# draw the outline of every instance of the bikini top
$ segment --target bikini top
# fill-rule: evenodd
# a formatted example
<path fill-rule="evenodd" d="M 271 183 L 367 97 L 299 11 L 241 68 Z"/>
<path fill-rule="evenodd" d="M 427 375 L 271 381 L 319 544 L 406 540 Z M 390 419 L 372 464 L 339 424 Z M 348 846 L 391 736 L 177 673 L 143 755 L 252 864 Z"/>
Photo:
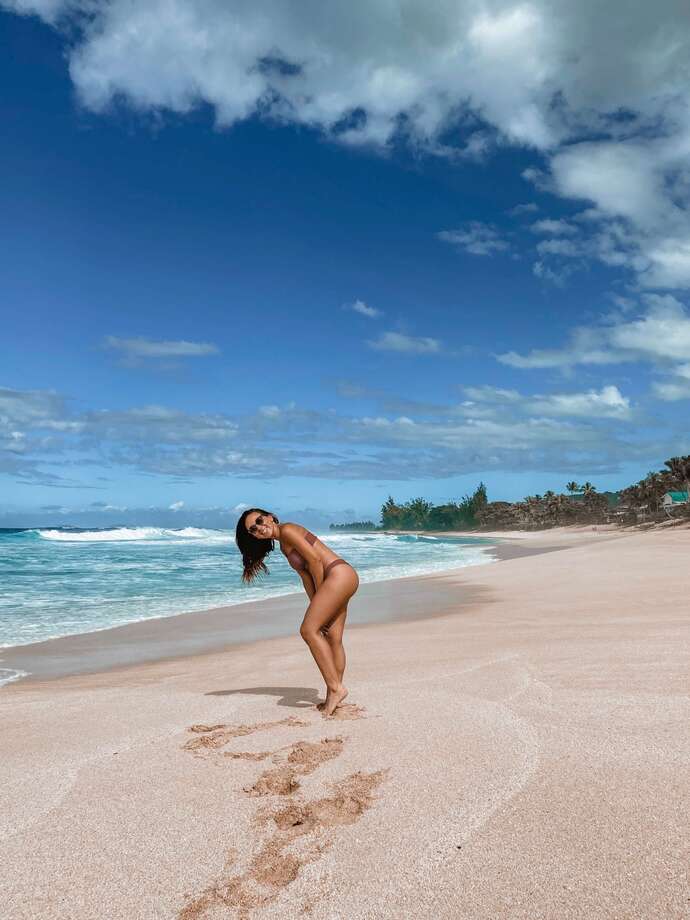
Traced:
<path fill-rule="evenodd" d="M 286 556 L 288 562 L 292 568 L 298 571 L 302 571 L 306 569 L 307 565 L 306 561 L 296 549 L 292 549 Z M 307 531 L 305 535 L 306 541 L 312 546 L 318 538 L 311 532 Z"/>

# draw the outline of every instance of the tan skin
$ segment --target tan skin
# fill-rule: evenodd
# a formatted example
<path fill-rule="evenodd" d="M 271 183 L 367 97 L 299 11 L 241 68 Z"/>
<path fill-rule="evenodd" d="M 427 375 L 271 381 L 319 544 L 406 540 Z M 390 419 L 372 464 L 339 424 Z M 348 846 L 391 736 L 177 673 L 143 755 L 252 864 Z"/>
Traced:
<path fill-rule="evenodd" d="M 278 524 L 273 517 L 252 512 L 245 520 L 246 529 L 256 538 L 278 541 L 284 556 L 294 549 L 305 559 L 307 569 L 299 573 L 310 602 L 300 628 L 300 634 L 309 647 L 326 684 L 326 701 L 318 706 L 325 716 L 330 716 L 349 693 L 343 683 L 346 660 L 342 639 L 349 601 L 359 587 L 359 579 L 356 571 L 349 565 L 334 566 L 324 580 L 324 567 L 339 557 L 318 538 L 313 546 L 305 539 L 306 528 L 294 523 Z"/>

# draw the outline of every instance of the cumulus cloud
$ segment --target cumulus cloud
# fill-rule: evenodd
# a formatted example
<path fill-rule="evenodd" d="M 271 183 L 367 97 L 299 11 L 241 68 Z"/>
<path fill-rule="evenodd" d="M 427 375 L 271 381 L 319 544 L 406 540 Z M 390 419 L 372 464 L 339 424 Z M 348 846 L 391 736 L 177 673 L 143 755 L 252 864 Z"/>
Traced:
<path fill-rule="evenodd" d="M 169 510 L 176 512 L 181 510 L 185 506 L 185 502 L 180 500 L 173 503 L 169 505 Z"/>
<path fill-rule="evenodd" d="M 668 368 L 673 362 L 690 362 L 690 315 L 683 305 L 671 295 L 648 294 L 642 299 L 647 310 L 632 319 L 620 318 L 611 324 L 591 327 L 576 327 L 571 333 L 569 343 L 562 349 L 536 349 L 523 356 L 513 351 L 496 356 L 501 363 L 520 369 L 549 368 L 568 368 L 579 364 L 602 365 L 638 361 L 644 361 Z"/>
<path fill-rule="evenodd" d="M 474 255 L 486 256 L 496 252 L 504 251 L 509 248 L 508 242 L 502 238 L 498 230 L 491 225 L 477 221 L 470 221 L 464 228 L 440 231 L 437 235 L 439 239 Z"/>
<path fill-rule="evenodd" d="M 103 341 L 103 346 L 123 353 L 126 357 L 136 359 L 153 359 L 177 357 L 198 357 L 216 354 L 220 351 L 215 345 L 208 343 L 199 343 L 182 340 L 177 341 L 163 340 L 151 340 L 143 337 L 127 338 L 121 338 L 113 336 L 107 336 Z"/>
<path fill-rule="evenodd" d="M 433 337 L 414 337 L 396 332 L 389 331 L 382 333 L 376 340 L 367 340 L 367 345 L 374 350 L 389 351 L 412 354 L 433 354 L 441 351 L 441 342 Z"/>
<path fill-rule="evenodd" d="M 370 306 L 361 300 L 357 299 L 351 304 L 346 305 L 346 309 L 348 309 L 358 313 L 368 318 L 376 318 L 383 315 L 383 311 Z"/>
<path fill-rule="evenodd" d="M 690 20 L 683 0 L 661 0 L 656 4 L 596 3 L 592 0 L 504 0 L 430 4 L 417 0 L 356 0 L 338 9 L 308 0 L 298 6 L 261 0 L 230 4 L 217 0 L 29 0 L 0 0 L 5 8 L 21 14 L 34 14 L 69 33 L 68 67 L 82 105 L 105 114 L 115 100 L 141 113 L 186 113 L 208 104 L 221 128 L 255 116 L 287 124 L 305 125 L 342 144 L 384 148 L 401 140 L 431 154 L 486 156 L 495 146 L 510 144 L 541 152 L 544 168 L 530 167 L 522 172 L 543 190 L 588 204 L 597 218 L 590 230 L 600 238 L 585 255 L 634 274 L 645 288 L 690 287 L 690 168 L 690 105 L 687 94 L 687 63 L 690 53 Z M 501 239 L 463 240 L 461 236 L 453 242 L 479 254 L 501 251 Z M 553 253 L 551 259 L 572 258 L 573 252 Z"/>
<path fill-rule="evenodd" d="M 555 153 L 550 162 L 554 191 L 563 197 L 583 200 L 595 205 L 586 212 L 590 223 L 597 222 L 587 254 L 609 265 L 620 266 L 632 270 L 643 288 L 690 288 L 690 221 L 687 216 L 690 199 L 690 172 L 687 166 L 687 158 L 690 151 L 690 115 L 682 113 L 687 123 L 675 136 L 648 137 L 576 143 Z"/>

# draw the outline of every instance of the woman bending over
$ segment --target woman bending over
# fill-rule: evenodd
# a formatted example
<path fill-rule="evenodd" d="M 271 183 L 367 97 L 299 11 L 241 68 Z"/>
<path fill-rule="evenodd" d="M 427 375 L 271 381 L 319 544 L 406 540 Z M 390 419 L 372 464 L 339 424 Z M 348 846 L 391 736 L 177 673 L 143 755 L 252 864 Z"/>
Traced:
<path fill-rule="evenodd" d="M 359 579 L 356 570 L 307 529 L 296 523 L 280 523 L 275 515 L 262 509 L 253 508 L 244 511 L 237 522 L 236 542 L 243 559 L 243 581 L 249 583 L 261 572 L 269 573 L 264 558 L 274 549 L 276 540 L 291 567 L 299 573 L 310 602 L 300 628 L 300 634 L 309 647 L 326 684 L 326 700 L 317 707 L 329 717 L 349 693 L 343 683 L 346 660 L 342 639 L 349 601 L 358 589 Z"/>

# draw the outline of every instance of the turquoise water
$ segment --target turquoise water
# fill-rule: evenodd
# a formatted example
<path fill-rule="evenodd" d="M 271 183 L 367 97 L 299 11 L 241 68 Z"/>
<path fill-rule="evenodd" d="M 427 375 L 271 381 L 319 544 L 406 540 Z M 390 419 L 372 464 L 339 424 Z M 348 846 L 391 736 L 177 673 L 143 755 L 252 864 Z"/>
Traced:
<path fill-rule="evenodd" d="M 0 648 L 31 643 L 55 637 L 98 630 L 130 622 L 249 601 L 303 590 L 301 582 L 277 548 L 267 560 L 271 575 L 253 586 L 242 585 L 240 557 L 230 532 L 195 528 L 169 529 L 147 527 L 92 530 L 40 529 L 0 532 Z M 356 566 L 362 583 L 437 571 L 492 561 L 485 548 L 491 541 L 481 539 L 382 534 L 324 533 L 320 536 L 333 550 Z"/>

